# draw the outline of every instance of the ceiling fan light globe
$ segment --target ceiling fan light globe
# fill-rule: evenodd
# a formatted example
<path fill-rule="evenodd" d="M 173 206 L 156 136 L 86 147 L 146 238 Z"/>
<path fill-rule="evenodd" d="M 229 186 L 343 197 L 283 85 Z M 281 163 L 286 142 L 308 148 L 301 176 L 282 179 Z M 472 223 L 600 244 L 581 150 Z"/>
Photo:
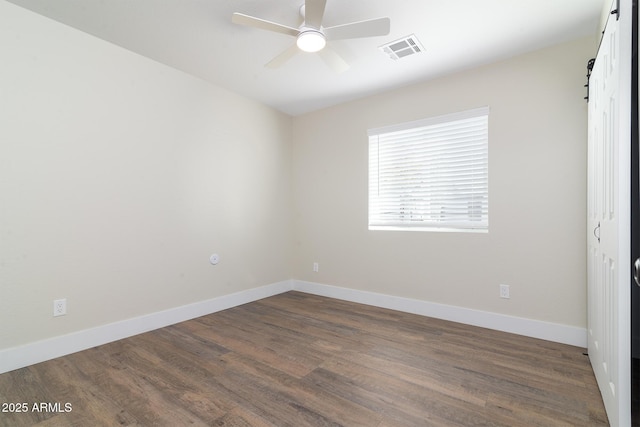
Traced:
<path fill-rule="evenodd" d="M 326 40 L 324 36 L 321 32 L 314 30 L 307 30 L 309 31 L 304 31 L 299 34 L 296 42 L 299 49 L 305 52 L 311 52 L 309 53 L 317 52 L 323 49 L 326 44 Z"/>

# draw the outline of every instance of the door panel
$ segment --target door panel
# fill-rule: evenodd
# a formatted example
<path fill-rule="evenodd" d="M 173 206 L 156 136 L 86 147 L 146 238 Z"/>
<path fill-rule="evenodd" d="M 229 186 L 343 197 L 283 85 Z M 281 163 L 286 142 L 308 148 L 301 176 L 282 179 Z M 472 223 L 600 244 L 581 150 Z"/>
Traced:
<path fill-rule="evenodd" d="M 618 237 L 616 215 L 616 147 L 618 142 L 615 131 L 616 125 L 617 65 L 615 60 L 617 47 L 616 36 L 618 25 L 614 19 L 610 19 L 608 24 L 590 77 L 589 118 L 590 125 L 589 140 L 589 185 L 588 194 L 589 200 L 588 237 L 589 267 L 590 275 L 588 284 L 590 297 L 588 323 L 589 345 L 589 355 L 607 408 L 617 407 L 618 387 L 616 379 L 617 342 L 618 336 L 616 314 L 616 266 Z"/>
<path fill-rule="evenodd" d="M 629 113 L 628 86 L 626 69 L 628 60 L 619 54 L 626 46 L 622 34 L 628 31 L 625 23 L 614 14 L 609 18 L 591 74 L 589 83 L 588 179 L 587 233 L 588 311 L 588 338 L 589 356 L 607 411 L 612 426 L 630 426 L 630 402 L 629 387 L 630 383 L 629 332 L 629 301 L 628 296 L 630 264 L 629 257 L 629 166 L 630 162 L 628 129 L 629 121 L 625 115 Z"/>

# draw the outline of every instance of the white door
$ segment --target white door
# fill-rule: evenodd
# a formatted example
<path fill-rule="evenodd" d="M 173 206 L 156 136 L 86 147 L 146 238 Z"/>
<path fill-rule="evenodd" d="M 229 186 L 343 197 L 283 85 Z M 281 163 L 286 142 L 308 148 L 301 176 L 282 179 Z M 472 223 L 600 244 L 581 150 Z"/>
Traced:
<path fill-rule="evenodd" d="M 588 347 L 589 355 L 607 411 L 611 426 L 630 426 L 630 344 L 629 325 L 630 319 L 629 302 L 630 268 L 629 256 L 630 162 L 630 109 L 630 43 L 623 38 L 631 38 L 630 26 L 631 4 L 629 0 L 628 9 L 620 11 L 620 21 L 615 15 L 610 15 L 592 72 L 589 85 L 588 184 L 588 218 L 587 223 L 588 267 Z M 625 11 L 629 21 L 623 21 Z"/>

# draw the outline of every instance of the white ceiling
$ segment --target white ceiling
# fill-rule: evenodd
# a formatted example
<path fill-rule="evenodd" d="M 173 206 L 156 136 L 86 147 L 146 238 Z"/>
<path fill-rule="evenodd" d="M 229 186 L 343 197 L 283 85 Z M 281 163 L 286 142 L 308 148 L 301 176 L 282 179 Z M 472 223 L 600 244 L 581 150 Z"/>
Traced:
<path fill-rule="evenodd" d="M 14 3 L 147 57 L 269 105 L 291 115 L 296 115 L 498 60 L 561 42 L 596 33 L 604 0 L 328 0 L 323 25 L 329 26 L 385 16 L 391 18 L 391 31 L 388 36 L 330 42 L 330 46 L 350 63 L 351 69 L 342 73 L 335 73 L 315 54 L 301 53 L 278 69 L 265 69 L 264 64 L 296 41 L 291 37 L 230 23 L 232 12 L 239 12 L 296 27 L 300 24 L 298 10 L 304 0 L 8 0 Z M 414 33 L 427 50 L 423 53 L 394 61 L 378 50 L 379 46 Z"/>

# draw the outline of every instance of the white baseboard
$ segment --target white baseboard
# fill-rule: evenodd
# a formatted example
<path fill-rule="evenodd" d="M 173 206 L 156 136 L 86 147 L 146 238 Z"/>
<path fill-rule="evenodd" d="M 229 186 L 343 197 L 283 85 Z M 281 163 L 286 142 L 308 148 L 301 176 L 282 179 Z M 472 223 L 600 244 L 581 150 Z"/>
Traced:
<path fill-rule="evenodd" d="M 118 340 L 226 309 L 292 290 L 294 283 L 290 280 L 280 282 L 231 294 L 150 314 L 68 334 L 7 349 L 0 351 L 0 373 L 6 372 Z"/>
<path fill-rule="evenodd" d="M 586 348 L 587 344 L 587 329 L 577 327 L 477 310 L 382 294 L 309 282 L 293 280 L 293 289 L 302 292 L 370 305 L 405 312 L 487 328 L 550 341 Z"/>
<path fill-rule="evenodd" d="M 0 374 L 31 365 L 170 325 L 258 300 L 292 290 L 421 315 L 557 342 L 583 347 L 587 346 L 587 329 L 482 311 L 377 293 L 296 280 L 288 280 L 150 314 L 19 346 L 0 351 Z"/>

